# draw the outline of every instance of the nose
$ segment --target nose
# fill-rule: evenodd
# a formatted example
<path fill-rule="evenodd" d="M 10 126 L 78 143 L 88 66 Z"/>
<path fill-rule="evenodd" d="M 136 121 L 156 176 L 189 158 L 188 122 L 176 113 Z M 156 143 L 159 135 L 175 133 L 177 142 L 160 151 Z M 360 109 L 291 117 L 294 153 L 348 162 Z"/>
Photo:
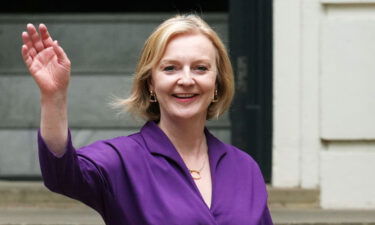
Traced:
<path fill-rule="evenodd" d="M 189 86 L 193 85 L 195 82 L 191 72 L 190 68 L 184 68 L 177 83 L 180 85 Z"/>

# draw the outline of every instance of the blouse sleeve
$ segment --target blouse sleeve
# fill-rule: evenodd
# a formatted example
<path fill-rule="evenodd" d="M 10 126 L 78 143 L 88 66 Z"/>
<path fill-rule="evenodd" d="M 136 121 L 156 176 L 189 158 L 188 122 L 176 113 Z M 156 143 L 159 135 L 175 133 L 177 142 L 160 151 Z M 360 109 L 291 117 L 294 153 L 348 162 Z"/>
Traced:
<path fill-rule="evenodd" d="M 106 181 L 97 166 L 92 160 L 77 153 L 72 144 L 70 129 L 68 132 L 68 139 L 65 153 L 61 156 L 56 156 L 51 152 L 43 139 L 39 129 L 38 132 L 38 140 L 39 158 L 42 176 L 45 186 L 52 191 L 72 198 L 80 201 L 95 209 L 102 214 L 104 209 L 103 194 L 107 191 L 106 186 Z"/>

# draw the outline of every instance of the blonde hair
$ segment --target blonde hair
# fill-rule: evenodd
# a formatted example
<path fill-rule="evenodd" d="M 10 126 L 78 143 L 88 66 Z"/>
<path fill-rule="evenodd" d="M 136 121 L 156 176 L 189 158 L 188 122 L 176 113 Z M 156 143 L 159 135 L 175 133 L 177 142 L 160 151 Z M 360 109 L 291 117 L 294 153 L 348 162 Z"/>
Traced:
<path fill-rule="evenodd" d="M 127 99 L 117 99 L 113 104 L 115 107 L 127 110 L 133 114 L 140 116 L 147 120 L 160 120 L 160 114 L 159 103 L 155 102 L 150 102 L 150 97 L 149 84 L 151 77 L 152 68 L 159 63 L 170 40 L 176 35 L 194 32 L 200 33 L 206 36 L 213 44 L 217 51 L 216 62 L 218 75 L 216 83 L 218 92 L 217 99 L 219 100 L 209 105 L 206 119 L 217 118 L 229 108 L 234 94 L 234 83 L 232 67 L 230 61 L 226 48 L 215 31 L 205 22 L 199 16 L 190 14 L 191 15 L 178 15 L 165 21 L 156 28 L 146 41 L 142 50 L 136 69 L 131 94 Z"/>

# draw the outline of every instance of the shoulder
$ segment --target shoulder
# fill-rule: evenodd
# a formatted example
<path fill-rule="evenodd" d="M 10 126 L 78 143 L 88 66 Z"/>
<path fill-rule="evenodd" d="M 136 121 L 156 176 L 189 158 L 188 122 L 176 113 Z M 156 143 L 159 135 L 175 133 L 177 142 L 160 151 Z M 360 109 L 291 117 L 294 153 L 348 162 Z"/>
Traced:
<path fill-rule="evenodd" d="M 217 155 L 220 156 L 224 154 L 225 154 L 226 161 L 236 167 L 258 167 L 257 163 L 256 162 L 249 154 L 233 145 L 226 143 L 222 141 L 216 137 L 207 129 L 205 129 L 207 140 L 208 146 L 213 150 L 212 153 Z"/>
<path fill-rule="evenodd" d="M 258 169 L 259 167 L 257 162 L 247 153 L 245 151 L 238 148 L 232 145 L 228 144 L 223 144 L 226 146 L 228 154 L 229 157 L 236 161 L 236 163 L 240 165 L 240 166 L 244 166 L 253 168 Z"/>
<path fill-rule="evenodd" d="M 99 140 L 87 145 L 82 147 L 77 150 L 77 156 L 92 162 L 100 167 L 108 167 L 112 165 L 117 165 L 124 159 L 126 154 L 135 154 L 133 153 L 141 154 L 142 145 L 139 138 L 139 133 L 135 133 L 128 136 L 120 136 L 108 139 Z"/>

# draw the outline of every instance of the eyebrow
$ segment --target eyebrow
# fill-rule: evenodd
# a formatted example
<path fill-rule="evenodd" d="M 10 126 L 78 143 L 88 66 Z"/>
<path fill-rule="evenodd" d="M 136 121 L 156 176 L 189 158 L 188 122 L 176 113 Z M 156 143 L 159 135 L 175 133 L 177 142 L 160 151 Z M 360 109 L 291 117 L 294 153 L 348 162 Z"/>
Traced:
<path fill-rule="evenodd" d="M 172 64 L 177 63 L 179 63 L 179 60 L 174 59 L 170 59 L 166 58 L 168 59 L 164 59 L 159 62 L 159 65 L 167 64 L 172 63 Z M 206 63 L 210 65 L 211 66 L 210 60 L 207 58 L 203 58 L 196 60 L 192 63 Z"/>

